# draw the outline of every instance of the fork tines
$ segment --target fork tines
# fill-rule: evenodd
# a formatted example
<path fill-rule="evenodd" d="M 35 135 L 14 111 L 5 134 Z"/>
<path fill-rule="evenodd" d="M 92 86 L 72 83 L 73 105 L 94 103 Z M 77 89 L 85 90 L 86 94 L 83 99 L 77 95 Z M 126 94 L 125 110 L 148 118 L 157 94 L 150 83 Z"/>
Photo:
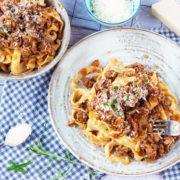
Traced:
<path fill-rule="evenodd" d="M 155 123 L 153 125 L 153 134 L 159 134 L 164 135 L 165 134 L 168 127 L 168 121 L 164 120 L 159 120 L 155 121 Z"/>
<path fill-rule="evenodd" d="M 168 120 L 156 120 L 155 123 L 168 123 Z"/>

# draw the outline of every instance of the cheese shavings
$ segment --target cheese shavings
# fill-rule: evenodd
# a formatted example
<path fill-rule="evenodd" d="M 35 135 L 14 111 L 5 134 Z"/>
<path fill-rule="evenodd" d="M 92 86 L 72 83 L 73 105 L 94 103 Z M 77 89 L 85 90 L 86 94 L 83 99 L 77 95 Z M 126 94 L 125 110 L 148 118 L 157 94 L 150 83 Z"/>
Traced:
<path fill-rule="evenodd" d="M 113 23 L 117 23 L 121 21 L 127 20 L 131 15 L 133 11 L 133 2 L 130 0 L 92 0 L 92 11 L 96 17 L 106 22 Z"/>

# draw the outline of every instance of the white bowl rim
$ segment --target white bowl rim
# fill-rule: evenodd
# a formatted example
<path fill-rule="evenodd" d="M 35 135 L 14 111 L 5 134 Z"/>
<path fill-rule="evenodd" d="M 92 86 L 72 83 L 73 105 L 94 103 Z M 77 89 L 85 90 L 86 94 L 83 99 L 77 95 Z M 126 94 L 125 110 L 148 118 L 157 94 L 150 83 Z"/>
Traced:
<path fill-rule="evenodd" d="M 170 164 L 169 164 L 162 168 L 152 171 L 143 173 L 135 174 L 128 174 L 116 173 L 112 172 L 109 170 L 108 172 L 93 165 L 88 161 L 83 159 L 83 158 L 78 156 L 65 141 L 60 135 L 58 132 L 58 128 L 56 127 L 56 123 L 53 118 L 52 108 L 51 103 L 51 93 L 53 88 L 54 78 L 53 78 L 55 74 L 58 74 L 58 72 L 60 69 L 61 62 L 63 62 L 64 59 L 72 49 L 76 48 L 79 44 L 87 39 L 91 38 L 91 37 L 104 32 L 118 30 L 129 30 L 142 31 L 156 35 L 168 41 L 180 49 L 180 46 L 173 41 L 166 37 L 162 35 L 155 32 L 143 29 L 136 28 L 122 27 L 116 27 L 118 28 L 113 28 L 100 31 L 96 32 L 85 37 L 76 43 L 70 48 L 68 50 L 63 57 L 62 60 L 56 67 L 53 73 L 52 77 L 50 81 L 48 93 L 48 109 L 51 123 L 57 135 L 61 141 L 64 146 L 79 160 L 90 167 L 103 173 L 108 174 L 119 176 L 140 176 L 152 174 L 160 172 L 167 169 L 172 166 L 180 162 L 180 157 L 175 160 Z"/>
<path fill-rule="evenodd" d="M 26 80 L 43 74 L 54 67 L 62 58 L 68 47 L 70 39 L 71 33 L 71 28 L 69 18 L 67 12 L 64 7 L 58 0 L 53 0 L 56 1 L 57 1 L 58 5 L 61 10 L 62 14 L 60 14 L 62 19 L 63 19 L 65 25 L 64 27 L 64 31 L 66 31 L 66 35 L 65 37 L 63 33 L 63 35 L 61 47 L 60 47 L 59 51 L 51 62 L 43 67 L 44 68 L 33 70 L 33 71 L 29 73 L 25 73 L 21 75 L 14 75 L 10 73 L 6 73 L 1 71 L 0 74 L 0 79 L 7 80 Z M 63 49 L 62 47 L 63 45 Z"/>
<path fill-rule="evenodd" d="M 90 16 L 97 22 L 101 24 L 107 26 L 111 26 L 109 27 L 114 26 L 119 26 L 126 23 L 127 22 L 134 17 L 135 17 L 139 10 L 141 6 L 141 0 L 139 0 L 139 2 L 138 7 L 134 13 L 132 13 L 132 15 L 128 18 L 125 20 L 118 22 L 114 23 L 110 23 L 102 20 L 100 19 L 91 12 L 87 6 L 86 0 L 84 0 L 85 6 Z"/>

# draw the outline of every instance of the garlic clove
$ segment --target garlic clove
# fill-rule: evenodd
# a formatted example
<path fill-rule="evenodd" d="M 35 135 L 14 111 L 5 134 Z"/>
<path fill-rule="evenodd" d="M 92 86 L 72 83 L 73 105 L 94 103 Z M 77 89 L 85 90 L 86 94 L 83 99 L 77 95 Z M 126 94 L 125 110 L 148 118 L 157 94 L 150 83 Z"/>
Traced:
<path fill-rule="evenodd" d="M 17 146 L 21 144 L 28 138 L 31 133 L 31 125 L 24 123 L 11 128 L 8 132 L 6 136 L 6 138 L 4 144 L 4 145 L 13 146 L 11 147 Z"/>

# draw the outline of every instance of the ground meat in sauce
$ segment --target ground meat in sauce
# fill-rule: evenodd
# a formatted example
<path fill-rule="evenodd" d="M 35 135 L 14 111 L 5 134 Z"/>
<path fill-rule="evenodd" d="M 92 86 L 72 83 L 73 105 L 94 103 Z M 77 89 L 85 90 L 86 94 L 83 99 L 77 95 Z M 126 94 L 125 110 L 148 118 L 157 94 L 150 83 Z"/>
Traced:
<path fill-rule="evenodd" d="M 168 153 L 172 147 L 179 138 L 178 137 L 164 136 L 161 137 L 158 135 L 153 134 L 153 125 L 160 117 L 160 110 L 161 106 L 166 110 L 170 112 L 169 108 L 171 105 L 171 101 L 161 92 L 157 86 L 151 83 L 151 76 L 153 76 L 153 72 L 146 71 L 144 66 L 140 64 L 136 63 L 127 67 L 135 69 L 136 75 L 139 79 L 139 81 L 129 83 L 124 86 L 120 87 L 114 87 L 113 82 L 116 78 L 118 76 L 118 72 L 111 70 L 105 73 L 105 78 L 99 80 L 95 87 L 96 95 L 92 99 L 90 103 L 84 102 L 80 106 L 84 111 L 79 110 L 76 115 L 76 122 L 87 123 L 88 117 L 88 106 L 96 113 L 96 117 L 98 120 L 106 122 L 110 128 L 118 132 L 112 136 L 115 138 L 118 138 L 123 135 L 126 135 L 132 138 L 140 138 L 140 150 L 139 155 L 144 156 L 144 160 L 150 163 Z M 125 156 L 133 157 L 134 156 L 130 148 L 126 147 L 122 145 L 118 145 L 111 148 L 111 153 L 118 157 Z M 96 80 L 89 78 L 84 77 L 82 80 L 83 84 L 88 88 L 92 88 L 93 85 Z M 149 100 L 153 100 L 151 99 L 156 98 L 159 100 L 159 104 L 152 109 Z M 124 74 L 126 73 L 120 75 L 130 77 L 134 74 L 132 73 Z M 99 132 L 96 130 L 92 130 L 91 133 L 96 136 Z M 96 61 L 91 64 L 94 66 L 99 66 L 99 61 Z M 146 117 L 143 121 L 142 117 Z M 157 78 L 159 75 L 157 72 Z"/>
<path fill-rule="evenodd" d="M 79 107 L 79 108 L 83 108 L 82 109 L 87 111 L 88 109 L 88 102 L 86 101 L 82 103 L 81 103 Z"/>
<path fill-rule="evenodd" d="M 102 90 L 104 90 L 109 89 L 107 88 L 111 86 L 111 80 L 107 79 L 105 80 L 101 80 L 96 84 L 95 89 L 97 94 L 102 92 Z"/>
<path fill-rule="evenodd" d="M 111 151 L 112 153 L 119 157 L 124 156 L 129 156 L 129 153 L 130 155 L 132 151 L 131 150 L 131 149 L 122 145 L 118 146 L 114 146 L 112 150 Z"/>
<path fill-rule="evenodd" d="M 147 138 L 141 141 L 140 146 L 141 150 L 141 154 L 146 156 L 147 158 L 146 160 L 151 163 L 152 162 L 156 159 L 158 159 L 162 157 L 162 156 L 170 151 L 172 147 L 175 143 L 177 141 L 175 137 L 167 136 L 165 136 L 161 138 L 157 135 L 152 134 L 148 136 L 147 137 Z"/>
<path fill-rule="evenodd" d="M 94 62 L 90 65 L 97 67 L 99 66 L 99 60 L 97 60 L 93 61 Z"/>
<path fill-rule="evenodd" d="M 92 87 L 96 81 L 98 76 L 92 76 L 94 77 L 89 78 L 91 77 L 83 77 L 81 80 L 84 86 L 88 88 L 92 88 Z"/>
<path fill-rule="evenodd" d="M 88 118 L 88 113 L 80 110 L 78 110 L 76 114 L 76 121 L 81 123 L 86 124 L 88 120 L 89 116 Z"/>
<path fill-rule="evenodd" d="M 92 130 L 90 131 L 93 135 L 97 136 L 98 134 L 98 130 Z"/>
<path fill-rule="evenodd" d="M 92 109 L 97 112 L 97 119 L 104 121 L 109 124 L 111 128 L 120 132 L 119 134 L 116 134 L 115 138 L 118 138 L 124 131 L 129 136 L 133 137 L 137 137 L 140 135 L 145 135 L 146 133 L 147 138 L 142 140 L 141 145 L 141 154 L 143 154 L 148 162 L 153 162 L 154 160 L 159 158 L 169 151 L 175 142 L 174 137 L 169 137 L 163 138 L 153 134 L 147 135 L 147 132 L 152 133 L 153 131 L 153 124 L 156 120 L 160 118 L 159 105 L 151 110 L 151 106 L 147 103 L 149 99 L 159 97 L 160 99 L 160 103 L 164 109 L 168 109 L 171 104 L 169 100 L 165 97 L 161 97 L 161 93 L 157 86 L 150 84 L 151 77 L 154 73 L 145 71 L 145 67 L 143 65 L 135 64 L 128 67 L 134 68 L 142 82 L 136 82 L 130 83 L 123 87 L 119 87 L 118 90 L 114 91 L 112 83 L 118 75 L 118 73 L 112 70 L 105 73 L 106 79 L 103 79 L 98 82 L 95 87 L 97 95 L 93 100 L 92 98 L 91 107 Z M 117 149 L 116 155 L 120 156 L 127 153 L 123 150 L 121 148 Z M 143 116 L 149 117 L 148 122 L 144 122 L 144 126 L 139 120 Z M 116 104 L 111 107 L 110 104 L 112 96 L 116 96 Z M 123 116 L 118 115 L 117 111 L 123 112 Z M 105 107 L 102 106 L 103 101 L 106 103 Z M 148 75 L 145 77 L 140 73 Z M 108 106 L 106 102 L 110 103 Z M 101 104 L 101 107 L 97 106 Z M 103 92 L 105 94 L 102 96 Z M 127 98 L 127 93 L 129 95 Z"/>
<path fill-rule="evenodd" d="M 112 80 L 110 81 L 115 81 L 113 80 L 117 77 L 118 73 L 113 70 L 109 70 L 111 71 L 107 71 L 105 74 L 105 77 L 108 79 Z"/>
<path fill-rule="evenodd" d="M 46 7 L 42 6 L 40 2 L 36 4 L 32 3 L 29 1 L 24 1 L 8 0 L 6 1 L 0 1 L 0 48 L 20 49 L 21 53 L 21 61 L 27 61 L 31 55 L 31 57 L 39 55 L 45 54 L 46 55 L 55 56 L 57 50 L 54 45 L 56 45 L 56 40 L 62 40 L 62 31 L 59 30 L 63 28 L 64 25 L 51 16 L 47 16 L 47 12 L 51 12 L 55 8 L 51 7 Z M 53 41 L 47 37 L 47 33 L 48 29 L 52 27 L 53 24 L 58 30 L 57 35 L 55 41 Z"/>
<path fill-rule="evenodd" d="M 168 98 L 168 97 L 162 95 L 159 97 L 159 101 L 160 101 L 162 105 L 165 110 L 169 110 L 169 106 L 170 107 L 172 103 Z"/>
<path fill-rule="evenodd" d="M 144 70 L 146 66 L 142 65 L 138 63 L 135 63 L 133 64 L 125 67 L 132 68 L 134 69 L 136 73 L 143 72 L 144 72 Z"/>

